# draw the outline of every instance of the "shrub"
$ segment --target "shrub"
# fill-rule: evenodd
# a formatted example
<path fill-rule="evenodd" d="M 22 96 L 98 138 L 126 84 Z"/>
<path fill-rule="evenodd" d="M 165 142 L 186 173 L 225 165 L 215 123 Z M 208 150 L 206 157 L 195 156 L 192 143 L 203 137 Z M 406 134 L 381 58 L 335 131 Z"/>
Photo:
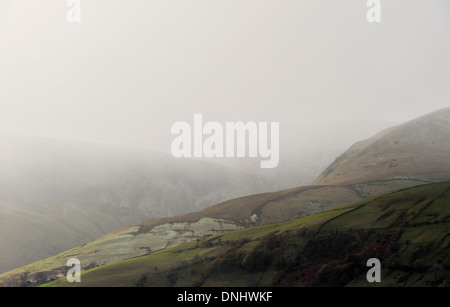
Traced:
<path fill-rule="evenodd" d="M 442 265 L 434 265 L 428 269 L 427 273 L 431 275 L 433 278 L 434 283 L 441 283 L 444 279 L 445 277 L 443 267 Z"/>
<path fill-rule="evenodd" d="M 416 271 L 421 272 L 425 272 L 426 268 L 426 266 L 425 262 L 421 259 L 416 259 L 413 264 L 413 267 Z"/>
<path fill-rule="evenodd" d="M 167 274 L 167 279 L 168 279 L 171 286 L 176 285 L 174 284 L 178 281 L 179 277 L 177 272 L 173 271 Z"/>
<path fill-rule="evenodd" d="M 272 259 L 272 253 L 268 251 L 265 249 L 256 249 L 246 255 L 243 259 L 241 263 L 242 267 L 250 271 L 261 271 L 265 269 L 271 261 Z"/>
<path fill-rule="evenodd" d="M 147 277 L 143 274 L 141 275 L 136 279 L 135 284 L 136 287 L 144 287 L 147 281 Z"/>
<path fill-rule="evenodd" d="M 192 280 L 191 281 L 190 286 L 193 287 L 200 287 L 202 284 L 202 280 L 197 278 Z"/>
<path fill-rule="evenodd" d="M 95 262 L 91 262 L 91 263 L 85 266 L 84 270 L 88 270 L 96 267 L 99 265 Z"/>

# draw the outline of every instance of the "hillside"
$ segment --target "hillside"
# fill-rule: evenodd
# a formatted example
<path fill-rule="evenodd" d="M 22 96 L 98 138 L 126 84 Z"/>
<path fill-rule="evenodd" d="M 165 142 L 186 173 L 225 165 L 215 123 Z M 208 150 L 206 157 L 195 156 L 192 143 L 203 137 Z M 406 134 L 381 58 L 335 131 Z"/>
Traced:
<path fill-rule="evenodd" d="M 88 270 L 82 273 L 82 282 L 70 284 L 63 278 L 48 284 L 54 286 L 274 286 L 430 286 L 449 285 L 450 279 L 450 205 L 450 182 L 425 185 L 396 191 L 290 221 L 233 231 L 169 248 L 141 257 L 125 260 Z M 366 260 L 373 257 L 380 259 L 382 268 L 382 283 L 370 284 L 365 280 Z M 4 284 L 7 277 L 3 275 L 1 279 Z"/>
<path fill-rule="evenodd" d="M 381 132 L 369 139 L 356 143 L 334 161 L 316 180 L 313 184 L 340 185 L 399 178 L 436 181 L 449 179 L 450 175 L 450 107 L 426 115 L 398 126 L 390 128 Z"/>
<path fill-rule="evenodd" d="M 271 193 L 258 194 L 232 199 L 200 211 L 169 218 L 154 219 L 124 227 L 81 246 L 70 249 L 46 260 L 35 263 L 22 267 L 19 271 L 27 270 L 31 275 L 41 271 L 46 271 L 49 278 L 59 277 L 66 270 L 65 263 L 74 255 L 81 260 L 83 267 L 88 267 L 102 265 L 148 254 L 163 249 L 209 236 L 239 229 L 285 221 L 319 212 L 356 201 L 394 189 L 420 184 L 420 182 L 413 182 L 400 180 L 396 181 L 347 186 L 308 186 Z"/>
<path fill-rule="evenodd" d="M 311 127 L 300 123 L 283 130 L 281 137 L 284 147 L 279 167 L 271 170 L 260 170 L 258 161 L 257 171 L 248 166 L 251 159 L 226 159 L 228 168 L 209 162 L 185 159 L 177 160 L 169 156 L 141 149 L 37 137 L 0 136 L 0 229 L 4 235 L 0 235 L 0 273 L 59 253 L 94 240 L 123 226 L 151 219 L 150 225 L 169 222 L 160 218 L 181 216 L 190 212 L 196 212 L 229 199 L 252 194 L 279 190 L 311 183 L 332 158 L 356 138 L 376 130 L 386 123 L 372 122 L 356 133 L 351 131 L 352 124 L 344 122 Z M 315 198 L 314 191 L 308 192 L 311 196 L 302 196 L 302 205 L 298 208 L 287 209 L 285 214 L 267 215 L 257 222 L 290 219 L 292 213 L 295 217 L 331 207 L 333 189 L 324 189 L 320 192 L 327 190 L 324 197 Z M 204 235 L 204 230 L 165 243 L 151 244 L 153 250 Z M 356 193 L 344 188 L 336 204 L 342 204 L 359 199 Z M 258 211 L 256 206 L 245 210 L 244 220 Z M 231 230 L 244 225 L 234 225 L 240 218 L 233 218 Z M 145 249 L 126 253 L 139 256 Z M 219 217 L 223 212 L 215 209 L 213 217 Z M 298 143 L 290 143 L 291 138 L 298 139 Z M 100 260 L 98 255 L 94 260 L 104 262 L 110 260 Z M 257 196 L 254 203 L 259 205 Z"/>
<path fill-rule="evenodd" d="M 233 199 L 229 193 L 236 185 L 240 193 L 259 188 L 257 182 L 245 183 L 246 178 L 214 175 L 212 170 L 201 173 L 195 169 L 186 173 L 179 171 L 172 177 L 157 167 L 157 172 L 141 167 L 129 176 L 122 175 L 129 173 L 108 165 L 104 167 L 109 176 L 99 176 L 97 184 L 104 180 L 108 183 L 122 173 L 121 185 L 112 184 L 100 189 L 95 189 L 87 203 L 94 205 L 85 207 L 65 205 L 61 208 L 58 203 L 52 207 L 48 204 L 40 219 L 26 218 L 28 211 L 16 213 L 17 207 L 4 205 L 2 216 L 5 222 L 3 227 L 13 229 L 12 235 L 3 237 L 4 245 L 18 248 L 5 250 L 3 259 L 20 259 L 29 263 L 74 248 L 69 252 L 64 252 L 37 268 L 32 265 L 27 267 L 31 274 L 40 270 L 47 271 L 53 277 L 58 276 L 70 255 L 77 254 L 84 266 L 101 265 L 139 256 L 211 235 L 249 227 L 285 221 L 315 213 L 391 191 L 450 178 L 450 173 L 435 171 L 447 169 L 450 155 L 446 156 L 450 131 L 446 127 L 449 109 L 445 109 L 383 132 L 376 137 L 356 144 L 333 163 L 322 175 L 317 185 L 306 186 L 271 193 L 255 194 Z M 386 155 L 387 159 L 395 153 L 402 157 L 407 155 L 392 148 L 390 141 L 397 140 L 393 136 L 402 137 L 402 143 L 415 139 L 408 148 L 408 156 L 419 156 L 427 151 L 427 144 L 441 143 L 440 148 L 434 148 L 432 155 L 439 158 L 423 161 L 414 169 L 421 169 L 420 177 L 394 175 L 382 172 L 382 165 L 379 176 L 370 177 L 372 152 L 377 152 L 379 161 Z M 172 217 L 129 222 L 130 226 L 122 227 L 119 223 L 118 216 L 130 216 L 131 212 L 145 220 L 149 211 L 158 208 L 176 208 L 180 204 L 189 213 L 176 215 Z M 334 174 L 344 162 L 360 167 L 356 174 L 367 174 L 356 178 L 353 184 L 326 185 L 325 173 Z M 201 210 L 202 205 L 193 205 L 203 194 L 208 199 L 216 199 L 221 195 L 228 195 L 229 200 Z M 425 129 L 426 124 L 437 132 L 420 135 L 413 132 Z M 75 218 L 60 225 L 54 221 L 65 221 L 61 216 L 61 211 Z M 18 246 L 28 246 L 28 253 L 22 253 Z M 138 167 L 142 158 L 131 159 Z M 76 220 L 83 220 L 82 227 L 76 224 Z M 105 235 L 108 225 L 113 232 Z M 76 196 L 73 201 L 79 200 L 84 193 Z M 52 182 L 52 186 L 58 187 L 59 182 Z M 384 135 L 387 141 L 379 142 Z M 88 213 L 97 208 L 100 212 Z M 173 198 L 173 206 L 167 203 Z M 46 221 L 41 225 L 35 221 Z M 56 233 L 51 229 L 60 229 Z M 110 190 L 111 185 L 117 189 Z M 355 156 L 359 157 L 354 164 Z M 27 237 L 26 233 L 34 233 Z M 146 180 L 152 180 L 153 185 Z M 201 177 L 196 177 L 193 172 Z"/>
<path fill-rule="evenodd" d="M 96 239 L 120 227 L 149 219 L 180 215 L 200 210 L 231 198 L 266 191 L 268 187 L 256 177 L 207 162 L 188 160 L 178 160 L 169 156 L 142 149 L 43 138 L 0 136 L 0 143 L 0 273 L 56 254 L 63 251 Z"/>

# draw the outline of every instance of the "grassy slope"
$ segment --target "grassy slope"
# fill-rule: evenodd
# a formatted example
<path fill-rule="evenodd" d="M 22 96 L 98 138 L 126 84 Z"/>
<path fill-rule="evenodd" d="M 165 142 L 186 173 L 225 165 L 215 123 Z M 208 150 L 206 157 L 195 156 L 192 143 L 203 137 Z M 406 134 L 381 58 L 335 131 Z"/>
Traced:
<path fill-rule="evenodd" d="M 2 234 L 0 238 L 0 271 L 7 271 L 25 263 L 31 263 L 39 259 L 43 259 L 78 245 L 94 240 L 106 232 L 110 231 L 121 226 L 121 223 L 113 217 L 94 209 L 80 207 L 67 205 L 64 209 L 63 213 L 60 205 L 46 205 L 46 211 L 42 210 L 16 207 L 13 205 L 0 204 L 0 233 Z"/>
<path fill-rule="evenodd" d="M 47 278 L 58 278 L 64 276 L 67 270 L 66 263 L 69 258 L 76 257 L 80 259 L 84 270 L 86 266 L 101 265 L 143 255 L 141 248 L 145 248 L 145 242 L 139 243 L 139 248 L 128 251 L 127 255 L 115 252 L 114 248 L 131 243 L 129 236 L 120 237 L 124 233 L 132 232 L 136 235 L 149 232 L 155 227 L 163 224 L 195 222 L 204 217 L 223 219 L 233 222 L 240 226 L 249 227 L 254 226 L 255 222 L 249 222 L 248 218 L 254 214 L 258 216 L 257 224 L 264 225 L 289 220 L 316 212 L 320 212 L 388 191 L 426 183 L 418 181 L 398 180 L 389 180 L 376 182 L 366 183 L 350 186 L 307 186 L 271 193 L 258 194 L 229 200 L 222 203 L 197 212 L 175 217 L 150 220 L 121 228 L 96 240 L 60 253 L 48 258 L 40 257 L 42 260 L 23 266 L 4 273 L 0 275 L 0 286 L 16 284 L 22 274 L 28 271 L 31 279 L 39 272 L 45 272 Z M 65 231 L 58 232 L 68 245 L 73 239 Z M 87 225 L 76 225 L 71 224 L 65 226 L 80 228 L 85 231 L 92 233 Z M 42 229 L 32 224 L 30 229 L 23 229 L 29 233 L 37 233 L 31 229 Z M 31 242 L 38 245 L 40 241 L 30 237 Z M 155 246 L 149 242 L 147 246 L 156 252 Z M 81 218 L 73 220 L 75 224 L 86 219 Z M 53 223 L 49 223 L 45 226 L 53 227 Z M 6 255 L 7 248 L 1 252 Z M 20 243 L 22 240 L 14 240 Z"/>
<path fill-rule="evenodd" d="M 139 284 L 147 286 L 339 286 L 395 285 L 410 286 L 448 284 L 450 263 L 450 182 L 420 186 L 389 193 L 358 202 L 290 221 L 239 230 L 192 242 L 156 252 L 149 255 L 105 265 L 83 272 L 81 284 L 69 284 L 64 278 L 46 285 L 53 286 L 134 286 Z M 378 257 L 382 263 L 382 284 L 369 284 L 364 277 L 368 269 L 365 265 L 366 260 L 372 257 Z"/>

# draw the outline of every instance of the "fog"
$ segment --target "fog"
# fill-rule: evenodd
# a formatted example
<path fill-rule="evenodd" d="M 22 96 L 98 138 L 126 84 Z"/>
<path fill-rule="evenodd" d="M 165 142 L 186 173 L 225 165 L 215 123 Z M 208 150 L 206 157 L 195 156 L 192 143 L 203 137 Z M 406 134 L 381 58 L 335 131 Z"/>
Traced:
<path fill-rule="evenodd" d="M 180 215 L 202 209 L 236 197 L 311 184 L 323 170 L 354 143 L 372 136 L 381 130 L 450 105 L 448 79 L 450 71 L 450 25 L 448 0 L 381 0 L 381 23 L 369 23 L 366 18 L 368 8 L 363 0 L 81 0 L 81 23 L 69 23 L 66 17 L 69 8 L 64 0 L 0 0 L 0 273 L 86 243 L 120 227 L 148 219 Z M 204 122 L 279 122 L 280 131 L 279 166 L 273 169 L 260 169 L 260 159 L 228 158 L 210 160 L 176 159 L 170 155 L 172 141 L 171 128 L 176 121 L 192 122 L 197 113 L 202 114 Z"/>
<path fill-rule="evenodd" d="M 150 0 L 81 0 L 81 23 L 68 23 L 66 0 L 0 0 L 0 134 L 37 136 L 148 148 L 169 154 L 171 141 L 170 128 L 175 121 L 192 122 L 194 113 L 202 113 L 206 121 L 279 121 L 282 139 L 280 155 L 312 154 L 309 150 L 325 152 L 329 143 L 332 154 L 382 129 L 449 105 L 450 90 L 448 86 L 450 39 L 449 3 L 445 0 L 410 0 L 382 1 L 382 23 L 369 23 L 366 19 L 366 1 L 232 0 Z M 336 126 L 359 121 L 358 129 L 348 129 L 353 124 L 347 124 L 345 135 L 339 135 Z"/>

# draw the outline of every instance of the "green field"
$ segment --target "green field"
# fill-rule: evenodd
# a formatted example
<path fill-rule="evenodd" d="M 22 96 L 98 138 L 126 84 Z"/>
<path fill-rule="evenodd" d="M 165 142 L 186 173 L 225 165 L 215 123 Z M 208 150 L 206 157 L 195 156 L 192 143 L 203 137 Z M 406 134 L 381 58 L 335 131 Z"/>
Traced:
<path fill-rule="evenodd" d="M 109 264 L 82 272 L 81 283 L 69 283 L 63 278 L 41 286 L 214 286 L 428 286 L 449 285 L 450 279 L 450 182 L 415 187 L 385 194 L 352 204 L 289 221 L 230 232 L 155 252 L 145 256 Z M 382 283 L 372 284 L 366 281 L 366 260 L 372 257 L 380 259 L 382 266 Z"/>

